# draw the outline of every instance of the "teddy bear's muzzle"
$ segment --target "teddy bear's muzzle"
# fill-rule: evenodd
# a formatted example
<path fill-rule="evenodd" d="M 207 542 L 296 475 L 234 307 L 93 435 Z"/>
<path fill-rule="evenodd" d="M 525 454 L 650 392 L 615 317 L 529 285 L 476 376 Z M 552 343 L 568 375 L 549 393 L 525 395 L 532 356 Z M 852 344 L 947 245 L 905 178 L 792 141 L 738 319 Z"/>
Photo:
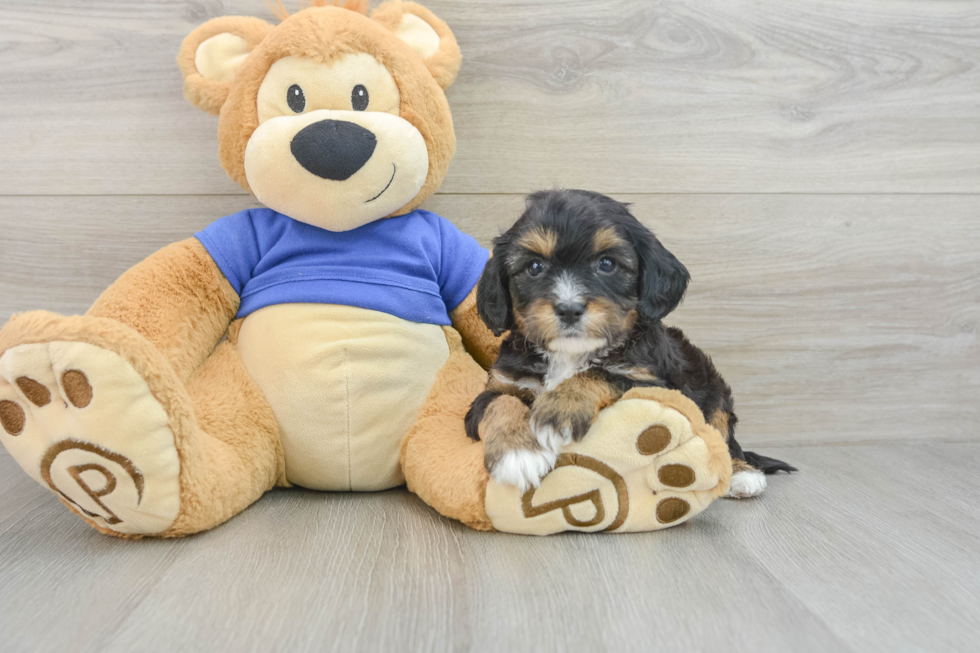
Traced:
<path fill-rule="evenodd" d="M 347 231 L 390 215 L 416 197 L 425 182 L 429 167 L 427 146 L 421 132 L 404 118 L 380 111 L 314 110 L 295 115 L 276 116 L 261 123 L 252 134 L 246 146 L 244 162 L 250 189 L 257 199 L 269 207 L 298 221 L 332 231 Z"/>

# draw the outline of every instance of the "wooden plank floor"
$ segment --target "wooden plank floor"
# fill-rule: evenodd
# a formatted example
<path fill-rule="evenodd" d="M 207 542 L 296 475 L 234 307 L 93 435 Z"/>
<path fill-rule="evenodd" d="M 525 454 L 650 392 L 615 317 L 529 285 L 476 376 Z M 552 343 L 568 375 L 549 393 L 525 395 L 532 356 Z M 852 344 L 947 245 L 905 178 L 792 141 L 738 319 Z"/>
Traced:
<path fill-rule="evenodd" d="M 975 651 L 980 599 L 980 489 L 972 479 L 980 462 L 980 444 L 785 447 L 768 451 L 801 466 L 801 474 L 774 478 L 769 492 L 752 502 L 719 501 L 687 525 L 659 533 L 606 536 L 565 535 L 542 539 L 475 532 L 437 515 L 404 489 L 376 494 L 330 494 L 297 490 L 275 491 L 223 527 L 185 540 L 127 542 L 99 535 L 71 515 L 50 493 L 22 475 L 8 455 L 0 455 L 0 625 L 4 651 L 284 650 L 447 651 L 679 650 L 782 651 Z"/>
<path fill-rule="evenodd" d="M 459 149 L 440 193 L 425 204 L 486 243 L 518 216 L 525 192 L 555 185 L 596 189 L 633 203 L 636 212 L 691 269 L 694 280 L 684 305 L 669 318 L 709 352 L 735 388 L 743 444 L 800 465 L 800 475 L 775 477 L 763 498 L 745 502 L 719 501 L 686 526 L 656 534 L 535 538 L 477 533 L 442 518 L 405 491 L 352 495 L 277 490 L 213 532 L 180 541 L 127 542 L 101 536 L 80 522 L 0 451 L 0 651 L 468 651 L 567 650 L 872 651 L 975 651 L 980 637 L 980 432 L 980 4 L 974 0 L 809 0 L 805 3 L 774 0 L 422 0 L 453 27 L 465 56 L 460 76 L 449 92 Z M 273 19 L 264 0 L 0 0 L 0 321 L 29 308 L 81 313 L 119 273 L 157 249 L 254 202 L 223 174 L 216 160 L 216 121 L 186 104 L 174 58 L 182 36 L 208 18 L 235 13 Z"/>

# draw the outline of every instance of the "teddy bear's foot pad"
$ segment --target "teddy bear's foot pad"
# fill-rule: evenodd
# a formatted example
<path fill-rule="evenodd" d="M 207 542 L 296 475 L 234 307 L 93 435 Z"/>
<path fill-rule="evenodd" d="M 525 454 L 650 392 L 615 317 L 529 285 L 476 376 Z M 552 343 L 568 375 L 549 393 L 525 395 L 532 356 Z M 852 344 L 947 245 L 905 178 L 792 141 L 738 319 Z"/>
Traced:
<path fill-rule="evenodd" d="M 726 492 L 731 471 L 731 462 L 721 434 L 706 425 L 695 405 L 681 395 L 659 389 L 649 396 L 663 399 L 626 398 L 602 412 L 583 440 L 563 448 L 553 471 L 544 478 L 540 486 L 522 493 L 515 487 L 490 481 L 487 488 L 486 510 L 495 529 L 508 532 L 543 535 L 569 530 L 626 532 L 662 529 L 683 523 L 702 511 L 716 497 Z"/>
<path fill-rule="evenodd" d="M 150 534 L 165 531 L 175 520 L 179 510 L 179 460 L 168 416 L 146 382 L 119 354 L 87 343 L 59 341 L 10 347 L 0 358 L 0 439 L 17 462 L 31 477 L 60 496 L 68 505 L 101 528 L 125 534 Z"/>

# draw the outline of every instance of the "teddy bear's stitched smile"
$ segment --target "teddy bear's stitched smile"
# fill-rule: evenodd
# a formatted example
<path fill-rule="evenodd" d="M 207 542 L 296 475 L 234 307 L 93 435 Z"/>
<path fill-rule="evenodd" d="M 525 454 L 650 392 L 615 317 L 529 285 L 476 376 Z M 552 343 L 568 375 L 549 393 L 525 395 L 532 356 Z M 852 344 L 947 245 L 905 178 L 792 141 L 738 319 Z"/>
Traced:
<path fill-rule="evenodd" d="M 393 165 L 392 175 L 388 183 L 380 193 L 365 202 L 365 203 L 369 203 L 377 199 L 386 192 L 391 185 L 395 177 L 397 170 L 396 166 L 393 162 L 392 167 Z"/>

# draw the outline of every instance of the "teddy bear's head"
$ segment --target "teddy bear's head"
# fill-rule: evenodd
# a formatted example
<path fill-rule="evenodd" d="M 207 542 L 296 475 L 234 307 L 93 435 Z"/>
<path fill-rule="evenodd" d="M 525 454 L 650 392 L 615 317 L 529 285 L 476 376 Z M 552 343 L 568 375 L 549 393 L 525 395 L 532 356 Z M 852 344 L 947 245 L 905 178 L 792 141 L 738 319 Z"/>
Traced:
<path fill-rule="evenodd" d="M 284 18 L 277 27 L 253 17 L 222 17 L 205 22 L 184 40 L 178 58 L 187 99 L 200 109 L 219 116 L 219 158 L 224 171 L 266 206 L 300 221 L 333 231 L 346 231 L 387 216 L 404 214 L 417 207 L 439 187 L 456 146 L 452 118 L 443 90 L 452 84 L 460 64 L 460 50 L 447 25 L 422 6 L 398 0 L 384 3 L 368 18 L 366 0 L 333 1 L 346 6 L 327 6 L 331 0 L 313 0 L 315 5 Z"/>

